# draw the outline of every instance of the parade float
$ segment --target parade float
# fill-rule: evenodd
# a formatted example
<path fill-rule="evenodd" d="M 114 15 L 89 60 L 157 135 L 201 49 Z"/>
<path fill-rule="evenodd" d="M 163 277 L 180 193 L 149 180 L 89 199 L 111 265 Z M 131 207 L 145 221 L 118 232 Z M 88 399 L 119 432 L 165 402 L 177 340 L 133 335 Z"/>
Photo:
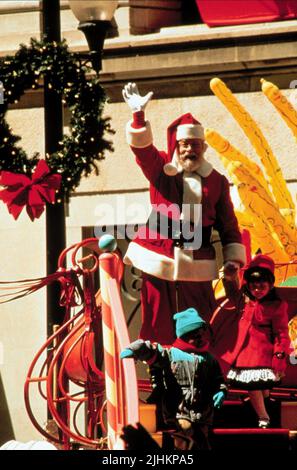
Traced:
<path fill-rule="evenodd" d="M 24 392 L 26 409 L 32 423 L 45 439 L 64 450 L 79 448 L 110 449 L 125 449 L 125 444 L 120 437 L 124 426 L 141 421 L 158 444 L 162 445 L 163 433 L 157 430 L 154 415 L 154 408 L 139 403 L 139 391 L 149 391 L 151 385 L 146 381 L 137 379 L 134 361 L 119 362 L 119 354 L 130 342 L 121 296 L 121 282 L 124 269 L 121 256 L 112 237 L 106 236 L 99 239 L 91 238 L 70 246 L 61 253 L 56 272 L 43 278 L 20 281 L 16 283 L 1 282 L 2 302 L 22 297 L 54 282 L 58 282 L 61 289 L 60 304 L 65 307 L 66 314 L 63 322 L 44 343 L 33 359 L 27 374 Z M 296 207 L 273 152 L 258 125 L 221 80 L 215 77 L 210 84 L 212 90 L 236 120 L 257 152 L 260 160 L 260 165 L 237 149 L 214 129 L 206 129 L 206 140 L 218 153 L 238 192 L 240 203 L 236 205 L 236 212 L 241 229 L 248 235 L 246 247 L 249 259 L 258 252 L 270 255 L 276 263 L 276 283 L 280 296 L 288 301 L 292 347 L 287 377 L 282 390 L 273 392 L 287 401 L 297 402 L 297 382 L 294 366 L 296 361 L 297 261 Z M 212 324 L 217 342 L 216 347 L 220 355 L 220 338 L 231 332 L 238 320 L 238 312 L 228 305 L 222 289 L 218 298 L 218 307 L 213 316 Z M 262 85 L 264 92 L 296 137 L 297 129 L 297 114 L 290 102 L 284 97 L 275 85 L 263 80 Z M 39 193 L 44 195 L 41 206 L 33 211 L 29 196 L 34 184 L 23 179 L 35 176 L 35 172 L 29 175 L 22 173 L 22 207 L 26 206 L 31 220 L 40 216 L 46 201 L 54 203 L 54 197 L 47 198 L 48 194 L 40 184 L 48 184 L 52 180 L 40 181 L 40 174 L 36 175 Z M 10 212 L 15 216 L 14 208 L 16 193 L 15 178 L 19 184 L 19 166 L 12 168 L 6 166 L 2 168 L 1 183 L 4 187 L 1 199 L 9 205 Z M 46 426 L 38 422 L 34 410 L 34 398 L 37 393 L 42 397 L 51 417 Z M 100 273 L 100 291 L 95 290 L 93 275 L 98 269 Z M 50 177 L 51 172 L 61 173 L 55 165 L 51 167 L 50 163 L 43 178 Z M 30 171 L 39 171 L 40 160 L 30 162 Z M 6 143 L 12 142 L 10 133 L 6 127 Z M 89 250 L 89 254 L 82 256 L 78 253 L 82 248 Z M 13 198 L 8 198 L 14 189 Z M 284 429 L 287 437 L 290 430 Z M 55 185 L 49 189 L 56 191 Z M 71 186 L 76 184 L 71 179 Z"/>

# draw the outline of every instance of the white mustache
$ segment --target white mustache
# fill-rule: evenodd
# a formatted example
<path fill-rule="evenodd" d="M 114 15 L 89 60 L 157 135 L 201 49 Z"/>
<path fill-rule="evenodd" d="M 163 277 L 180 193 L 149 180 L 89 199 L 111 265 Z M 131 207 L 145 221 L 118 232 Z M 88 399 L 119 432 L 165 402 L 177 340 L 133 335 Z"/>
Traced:
<path fill-rule="evenodd" d="M 188 154 L 187 154 L 182 157 L 185 159 L 192 159 L 190 160 L 195 159 L 197 158 L 197 155 L 192 153 Z"/>

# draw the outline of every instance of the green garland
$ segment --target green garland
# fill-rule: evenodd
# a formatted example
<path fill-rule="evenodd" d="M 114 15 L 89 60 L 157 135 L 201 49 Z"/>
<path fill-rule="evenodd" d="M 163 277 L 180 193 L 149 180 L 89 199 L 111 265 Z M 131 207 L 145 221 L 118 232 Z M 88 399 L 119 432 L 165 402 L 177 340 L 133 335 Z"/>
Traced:
<path fill-rule="evenodd" d="M 97 161 L 103 159 L 105 150 L 113 150 L 111 143 L 103 138 L 105 132 L 114 133 L 111 127 L 109 118 L 102 118 L 102 112 L 106 97 L 97 77 L 86 78 L 86 74 L 91 71 L 91 68 L 81 64 L 77 55 L 70 52 L 65 41 L 60 43 L 31 40 L 30 46 L 21 45 L 15 56 L 7 56 L 0 63 L 0 79 L 3 83 L 4 93 L 4 104 L 0 106 L 0 169 L 17 173 L 23 173 L 30 177 L 40 157 L 38 153 L 29 158 L 24 150 L 18 144 L 20 137 L 13 134 L 6 120 L 6 113 L 10 104 L 17 102 L 27 89 L 38 88 L 42 77 L 49 88 L 53 88 L 58 93 L 71 112 L 70 128 L 72 134 L 63 136 L 63 140 L 59 144 L 59 148 L 56 152 L 46 156 L 47 163 L 53 173 L 58 173 L 62 175 L 62 182 L 59 194 L 63 197 L 69 198 L 71 192 L 78 186 L 82 176 L 88 176 L 94 169 L 98 175 Z"/>

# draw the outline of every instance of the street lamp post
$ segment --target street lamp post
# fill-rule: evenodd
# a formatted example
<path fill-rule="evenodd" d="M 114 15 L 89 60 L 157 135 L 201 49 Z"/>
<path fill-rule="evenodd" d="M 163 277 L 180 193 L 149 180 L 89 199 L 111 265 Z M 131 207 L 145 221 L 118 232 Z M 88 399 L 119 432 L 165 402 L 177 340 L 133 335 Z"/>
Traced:
<path fill-rule="evenodd" d="M 47 204 L 46 213 L 46 263 L 47 275 L 54 273 L 57 269 L 58 259 L 59 255 L 66 245 L 65 213 L 64 204 L 64 199 L 57 201 L 55 205 Z M 48 86 L 46 78 L 44 80 L 44 115 L 45 137 L 45 154 L 49 155 L 57 151 L 59 147 L 59 143 L 63 137 L 63 112 L 62 99 L 55 89 Z M 42 0 L 42 39 L 52 42 L 61 40 L 60 6 L 60 0 Z M 65 309 L 59 305 L 60 291 L 60 287 L 58 283 L 52 283 L 47 288 L 47 335 L 50 336 L 53 332 L 53 326 L 61 323 L 64 317 Z"/>
<path fill-rule="evenodd" d="M 69 0 L 70 7 L 80 22 L 80 28 L 86 35 L 90 50 L 88 57 L 97 73 L 101 70 L 101 57 L 105 36 L 118 3 L 118 0 L 79 0 L 75 1 Z M 47 275 L 54 273 L 57 269 L 59 256 L 66 245 L 66 232 L 64 198 L 60 198 L 54 205 L 47 204 L 46 213 L 46 263 Z M 45 137 L 45 153 L 47 158 L 59 149 L 59 142 L 63 140 L 63 109 L 62 98 L 58 91 L 49 85 L 45 75 L 44 80 L 44 115 Z M 41 13 L 42 39 L 48 42 L 61 42 L 60 4 L 60 0 L 41 0 Z M 52 335 L 54 325 L 60 325 L 65 315 L 65 309 L 59 305 L 60 293 L 60 286 L 57 282 L 47 286 L 47 337 Z M 63 408 L 62 413 L 67 421 L 68 411 L 64 404 L 58 404 Z M 64 445 L 69 445 L 67 436 L 63 435 Z"/>
<path fill-rule="evenodd" d="M 106 34 L 111 25 L 111 21 L 118 4 L 118 0 L 86 0 L 82 1 L 76 0 L 69 0 L 70 7 L 76 17 L 79 21 L 78 29 L 83 31 L 87 40 L 90 52 L 89 51 L 87 59 L 91 61 L 93 68 L 98 74 L 102 67 L 102 63 L 101 58 Z M 109 403 L 107 403 L 107 413 L 109 413 Z M 107 389 L 106 392 L 108 394 Z"/>
<path fill-rule="evenodd" d="M 80 22 L 79 29 L 83 31 L 86 36 L 90 51 L 88 57 L 92 63 L 94 70 L 98 73 L 101 69 L 101 56 L 107 31 L 111 24 L 111 20 L 118 5 L 118 0 L 68 0 L 71 9 Z M 46 245 L 47 275 L 51 274 L 56 271 L 59 255 L 66 245 L 65 210 L 63 198 L 54 205 L 47 204 L 46 215 Z M 63 112 L 62 99 L 55 89 L 47 86 L 47 82 L 45 77 L 44 86 L 45 145 L 45 154 L 49 155 L 57 151 L 59 147 L 59 143 L 63 137 Z M 61 38 L 60 5 L 60 0 L 42 0 L 42 37 L 48 41 L 59 42 Z M 60 287 L 58 283 L 53 283 L 47 287 L 47 336 L 52 335 L 54 324 L 60 324 L 64 317 L 65 309 L 59 305 Z"/>
<path fill-rule="evenodd" d="M 82 1 L 78 0 L 69 0 L 69 4 L 72 11 L 79 21 L 78 29 L 84 32 L 90 51 L 88 55 L 94 69 L 97 73 L 102 69 L 101 57 L 104 45 L 104 41 L 108 30 L 111 26 L 111 21 L 118 4 L 118 0 L 86 0 Z"/>

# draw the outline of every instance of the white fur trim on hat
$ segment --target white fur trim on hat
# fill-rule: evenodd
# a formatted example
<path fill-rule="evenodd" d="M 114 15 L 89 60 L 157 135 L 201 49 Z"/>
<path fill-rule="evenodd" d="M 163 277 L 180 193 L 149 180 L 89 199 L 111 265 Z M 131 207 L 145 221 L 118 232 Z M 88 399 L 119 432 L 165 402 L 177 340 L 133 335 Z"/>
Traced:
<path fill-rule="evenodd" d="M 172 163 L 166 163 L 163 167 L 163 169 L 164 173 L 168 176 L 176 176 L 178 172 L 178 170 L 176 166 Z"/>
<path fill-rule="evenodd" d="M 196 138 L 200 139 L 205 140 L 204 132 L 204 128 L 199 124 L 182 124 L 177 127 L 176 138 L 177 141 L 183 139 L 192 139 Z"/>
<path fill-rule="evenodd" d="M 181 166 L 180 166 L 178 162 L 177 152 L 175 149 L 172 159 L 172 161 L 167 163 L 163 166 L 163 170 L 166 175 L 170 176 L 174 176 L 178 173 L 181 173 L 183 170 Z"/>

